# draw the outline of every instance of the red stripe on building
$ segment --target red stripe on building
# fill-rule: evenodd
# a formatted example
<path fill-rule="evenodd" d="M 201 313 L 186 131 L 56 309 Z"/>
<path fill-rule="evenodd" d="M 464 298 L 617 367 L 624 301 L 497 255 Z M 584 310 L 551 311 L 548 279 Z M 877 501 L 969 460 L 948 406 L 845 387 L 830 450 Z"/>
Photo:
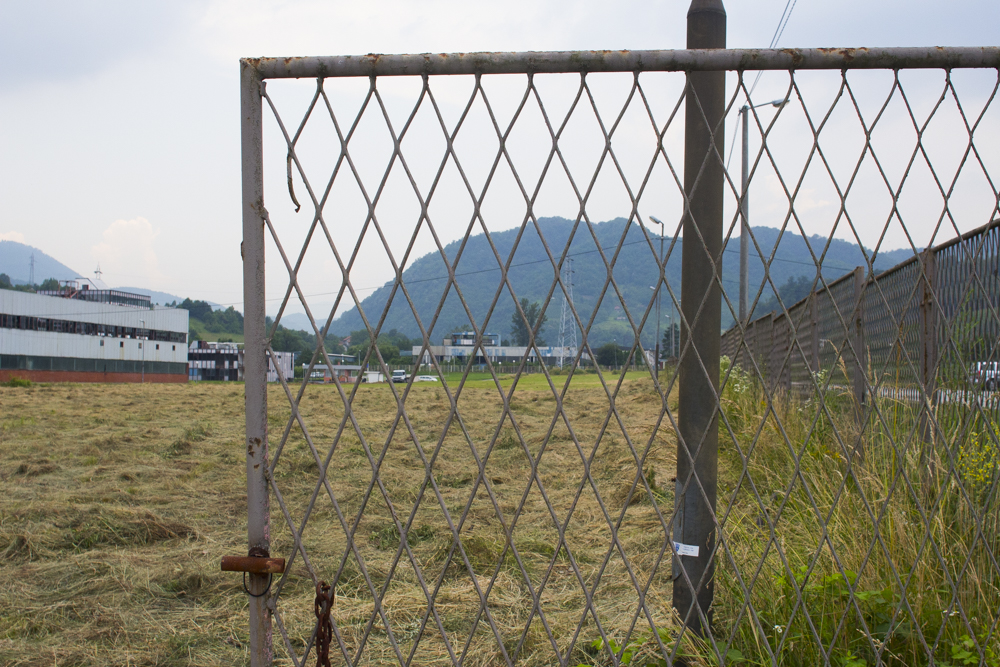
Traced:
<path fill-rule="evenodd" d="M 37 382 L 53 383 L 64 382 L 99 383 L 172 383 L 188 383 L 188 374 L 158 373 L 146 373 L 144 377 L 139 373 L 68 371 L 17 370 L 0 370 L 0 382 L 6 382 L 15 377 Z"/>

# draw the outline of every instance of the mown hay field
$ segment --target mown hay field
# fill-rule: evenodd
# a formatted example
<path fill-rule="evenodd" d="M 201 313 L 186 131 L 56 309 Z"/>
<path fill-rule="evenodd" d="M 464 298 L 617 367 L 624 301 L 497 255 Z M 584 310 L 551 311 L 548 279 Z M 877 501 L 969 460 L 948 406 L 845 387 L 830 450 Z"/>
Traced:
<path fill-rule="evenodd" d="M 335 386 L 309 385 L 297 400 L 305 430 L 293 419 L 285 390 L 269 387 L 269 436 L 277 490 L 272 496 L 272 554 L 290 559 L 285 577 L 277 579 L 276 664 L 288 665 L 287 650 L 300 655 L 312 642 L 314 579 L 336 582 L 334 664 L 504 664 L 612 664 L 602 633 L 636 665 L 657 664 L 661 642 L 671 649 L 679 628 L 671 610 L 671 558 L 665 540 L 672 510 L 676 444 L 672 423 L 648 373 L 625 377 L 588 375 L 554 376 L 555 395 L 542 374 L 520 378 L 505 410 L 503 396 L 515 381 L 475 377 L 463 384 L 415 383 L 405 396 L 405 420 L 389 384 L 358 386 L 346 420 L 343 401 Z M 5 492 L 0 498 L 0 665 L 230 665 L 247 663 L 247 606 L 239 575 L 219 572 L 221 556 L 246 554 L 245 457 L 242 384 L 193 383 L 186 385 L 38 385 L 0 388 L 0 471 Z M 996 518 L 975 529 L 974 519 L 995 506 L 996 470 L 986 458 L 974 504 L 959 502 L 970 481 L 948 476 L 920 489 L 921 454 L 904 443 L 910 417 L 900 417 L 899 433 L 861 433 L 833 398 L 828 412 L 784 396 L 770 404 L 755 384 L 735 374 L 726 385 L 720 453 L 719 515 L 724 527 L 716 595 L 716 646 L 685 637 L 678 647 L 690 664 L 796 664 L 843 663 L 927 664 L 927 646 L 945 665 L 958 646 L 985 655 L 996 648 L 997 578 L 991 567 L 997 533 Z M 289 522 L 299 529 L 307 562 L 296 549 Z M 840 443 L 863 442 L 864 461 Z M 430 614 L 424 588 L 436 596 Z M 675 415 L 676 388 L 666 402 Z M 561 400 L 569 425 L 556 414 Z M 383 623 L 372 590 L 382 599 Z"/>
<path fill-rule="evenodd" d="M 218 572 L 221 556 L 246 554 L 246 523 L 242 385 L 203 383 L 183 385 L 41 385 L 1 388 L 4 495 L 0 499 L 0 549 L 8 565 L 0 577 L 0 662 L 7 664 L 239 664 L 246 659 L 246 603 L 238 575 Z M 467 663 L 489 662 L 496 656 L 495 640 L 479 641 L 488 624 L 474 623 L 479 599 L 467 567 L 458 557 L 445 569 L 451 539 L 441 500 L 461 530 L 463 546 L 481 588 L 499 570 L 490 598 L 496 620 L 517 642 L 532 608 L 525 596 L 522 568 L 536 583 L 547 571 L 550 580 L 542 596 L 562 644 L 582 617 L 583 595 L 554 526 L 570 517 L 566 539 L 581 571 L 592 578 L 609 552 L 610 532 L 564 422 L 552 427 L 555 401 L 542 376 L 524 377 L 511 404 L 526 445 L 535 453 L 546 442 L 538 473 L 556 518 L 531 480 L 531 467 L 508 417 L 500 428 L 501 398 L 492 382 L 470 380 L 457 398 L 460 415 L 441 439 L 449 404 L 442 385 L 414 384 L 405 402 L 413 431 L 428 457 L 442 440 L 433 468 L 441 497 L 425 491 L 408 536 L 423 576 L 431 582 L 444 573 L 437 604 L 447 635 L 457 651 L 478 624 Z M 351 405 L 369 449 L 379 458 L 386 496 L 376 487 L 364 511 L 358 512 L 373 471 L 355 430 L 341 432 L 327 475 L 344 515 L 352 524 L 365 567 L 376 587 L 385 583 L 399 544 L 385 498 L 405 522 L 424 482 L 423 463 L 404 425 L 388 437 L 397 413 L 389 385 L 361 386 Z M 638 509 L 623 519 L 621 533 L 648 580 L 664 539 L 655 507 L 638 493 L 628 500 L 637 467 L 620 427 L 612 422 L 591 471 L 613 520 L 628 501 Z M 638 451 L 652 450 L 643 465 L 654 479 L 668 479 L 673 469 L 672 447 L 662 435 L 650 443 L 659 410 L 638 409 L 637 405 L 658 401 L 649 378 L 624 381 L 617 409 Z M 297 425 L 283 448 L 274 474 L 291 517 L 299 523 L 318 483 L 318 467 Z M 317 577 L 333 580 L 346 546 L 329 498 L 320 495 L 302 539 Z M 339 576 L 336 616 L 348 644 L 356 649 L 374 605 L 357 560 L 350 558 Z M 294 648 L 300 652 L 312 633 L 313 584 L 300 556 L 282 584 L 281 611 Z M 606 421 L 608 400 L 597 376 L 579 376 L 565 403 L 579 442 L 594 444 Z M 424 602 L 415 586 L 415 564 L 403 556 L 384 600 L 401 646 L 412 641 Z M 313 442 L 326 456 L 341 424 L 344 406 L 333 386 L 308 386 L 300 407 Z M 632 619 L 635 591 L 618 558 L 611 558 L 596 594 L 604 612 Z M 282 388 L 273 385 L 270 400 L 271 447 L 276 454 L 290 413 Z M 428 627 L 413 664 L 450 662 L 436 627 Z M 503 531 L 489 494 L 509 519 L 524 500 L 514 533 L 521 562 L 503 550 Z M 278 503 L 272 503 L 273 554 L 289 556 L 293 545 Z M 373 664 L 393 657 L 383 626 L 372 632 L 363 661 Z M 552 650 L 537 617 L 522 642 L 522 657 Z M 669 555 L 651 583 L 657 607 L 669 613 Z M 469 437 L 484 456 L 494 441 L 486 468 L 490 490 L 479 484 Z"/>

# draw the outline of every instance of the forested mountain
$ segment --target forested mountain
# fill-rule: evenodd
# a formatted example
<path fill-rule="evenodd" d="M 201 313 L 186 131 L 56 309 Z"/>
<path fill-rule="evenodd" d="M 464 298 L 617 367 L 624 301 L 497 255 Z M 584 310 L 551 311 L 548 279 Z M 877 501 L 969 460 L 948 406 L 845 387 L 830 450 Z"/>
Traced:
<path fill-rule="evenodd" d="M 538 220 L 547 245 L 556 261 L 573 233 L 569 254 L 574 259 L 574 305 L 585 327 L 593 317 L 590 333 L 592 347 L 615 340 L 620 344 L 633 342 L 633 330 L 626 316 L 626 309 L 637 325 L 652 299 L 659 239 L 651 236 L 652 248 L 637 223 L 628 227 L 624 217 L 593 225 L 593 235 L 583 223 L 574 229 L 574 221 L 554 216 Z M 484 235 L 471 236 L 455 269 L 456 283 L 475 323 L 507 340 L 511 335 L 511 316 L 515 312 L 514 299 L 506 288 L 499 290 L 501 271 Z M 440 255 L 435 251 L 413 261 L 402 276 L 424 326 L 429 328 L 443 296 L 444 304 L 431 333 L 431 342 L 438 345 L 442 336 L 471 321 L 454 287 L 445 295 L 448 271 Z M 536 230 L 530 225 L 525 231 L 512 258 L 508 276 L 516 297 L 544 305 L 554 281 L 554 269 Z M 769 275 L 776 286 L 801 276 L 815 279 L 816 271 L 809 249 L 819 257 L 826 241 L 821 237 L 805 238 L 787 232 L 782 236 Z M 865 263 L 858 245 L 835 239 L 827 251 L 823 264 L 823 277 L 831 280 Z M 416 320 L 401 291 L 397 290 L 383 326 L 414 338 L 420 335 Z M 733 237 L 725 249 L 723 263 L 723 285 L 735 309 L 738 302 L 739 237 Z M 669 256 L 666 274 L 676 299 L 680 299 L 682 239 L 673 244 L 666 238 L 663 253 Z M 557 345 L 563 293 L 557 286 L 544 312 L 547 322 L 543 335 L 549 344 Z M 377 322 L 391 295 L 394 284 L 388 282 L 361 302 L 369 321 Z M 356 307 L 335 319 L 330 330 L 340 336 L 364 327 Z M 517 237 L 517 228 L 490 235 L 502 259 L 506 263 Z M 754 227 L 754 235 L 764 254 L 770 255 L 779 239 L 779 229 Z M 875 263 L 876 270 L 883 270 L 913 254 L 909 249 L 880 254 Z M 752 291 L 763 282 L 763 264 L 751 248 L 750 283 Z M 657 324 L 652 310 L 643 334 L 644 342 L 652 344 Z M 671 296 L 664 291 L 660 317 L 666 326 L 671 308 Z M 460 248 L 458 240 L 444 247 L 452 263 Z M 723 302 L 722 326 L 727 329 L 734 319 Z M 601 253 L 613 267 L 610 273 L 622 298 L 615 291 Z M 768 283 L 759 301 L 765 302 L 774 293 Z"/>
<path fill-rule="evenodd" d="M 31 271 L 31 257 L 34 256 L 34 283 L 39 284 L 50 277 L 59 280 L 70 280 L 83 275 L 48 255 L 41 250 L 25 244 L 14 241 L 0 240 L 0 272 L 7 275 L 11 283 L 15 285 L 28 283 Z"/>

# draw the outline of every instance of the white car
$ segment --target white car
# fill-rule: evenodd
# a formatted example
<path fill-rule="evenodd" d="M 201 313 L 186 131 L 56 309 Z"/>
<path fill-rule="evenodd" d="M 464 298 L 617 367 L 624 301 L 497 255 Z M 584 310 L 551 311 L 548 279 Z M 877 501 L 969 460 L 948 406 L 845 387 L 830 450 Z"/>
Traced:
<path fill-rule="evenodd" d="M 439 378 L 435 376 L 427 375 L 420 375 L 415 378 L 415 382 L 438 382 Z"/>

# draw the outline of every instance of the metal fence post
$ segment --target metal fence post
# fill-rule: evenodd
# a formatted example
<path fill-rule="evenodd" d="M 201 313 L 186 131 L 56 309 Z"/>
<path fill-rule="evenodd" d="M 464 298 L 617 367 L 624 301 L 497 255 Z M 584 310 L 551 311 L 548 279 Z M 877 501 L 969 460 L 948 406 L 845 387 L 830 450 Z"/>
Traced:
<path fill-rule="evenodd" d="M 777 325 L 780 316 L 776 312 L 772 311 L 770 325 L 770 346 L 767 351 L 768 357 L 769 379 L 769 391 L 772 395 L 776 393 L 780 383 L 781 357 L 781 353 L 778 344 L 778 332 Z"/>
<path fill-rule="evenodd" d="M 245 60 L 241 64 L 241 126 L 243 239 L 241 250 L 244 270 L 245 402 L 247 490 L 248 512 L 248 548 L 255 555 L 269 555 L 269 492 L 266 474 L 268 467 L 266 373 L 265 272 L 264 253 L 262 116 L 261 77 L 251 63 Z M 271 619 L 264 594 L 269 576 L 250 574 L 248 585 L 250 592 L 261 597 L 248 597 L 250 621 L 250 664 L 254 667 L 267 667 L 272 663 Z"/>
<path fill-rule="evenodd" d="M 854 298 L 853 329 L 850 333 L 853 350 L 853 375 L 852 382 L 856 416 L 860 424 L 864 418 L 865 390 L 865 348 L 863 298 L 865 279 L 863 267 L 856 267 L 854 274 Z"/>
<path fill-rule="evenodd" d="M 937 308 L 934 297 L 937 285 L 935 255 L 934 247 L 928 247 L 921 255 L 922 275 L 920 281 L 921 290 L 920 303 L 920 380 L 924 394 L 924 399 L 920 415 L 920 428 L 922 439 L 925 444 L 924 453 L 925 462 L 933 466 L 933 459 L 927 460 L 928 447 L 932 446 L 934 433 L 933 422 L 930 412 L 935 402 L 936 387 L 937 343 L 938 330 L 937 323 Z"/>
<path fill-rule="evenodd" d="M 714 582 L 715 518 L 717 483 L 718 416 L 717 412 L 720 364 L 721 297 L 716 272 L 721 271 L 722 249 L 724 173 L 721 157 L 724 152 L 725 71 L 688 72 L 687 78 L 684 173 L 684 189 L 690 207 L 683 220 L 682 281 L 682 306 L 685 328 L 679 370 L 679 430 L 673 542 L 682 555 L 673 556 L 673 605 L 689 628 L 700 635 L 706 633 L 700 613 L 711 623 Z M 726 15 L 722 0 L 692 0 L 687 17 L 687 48 L 692 49 L 716 49 L 726 47 Z"/>
<path fill-rule="evenodd" d="M 818 318 L 818 292 L 813 292 L 810 299 L 811 337 L 811 369 L 814 374 L 820 372 L 820 342 Z"/>

